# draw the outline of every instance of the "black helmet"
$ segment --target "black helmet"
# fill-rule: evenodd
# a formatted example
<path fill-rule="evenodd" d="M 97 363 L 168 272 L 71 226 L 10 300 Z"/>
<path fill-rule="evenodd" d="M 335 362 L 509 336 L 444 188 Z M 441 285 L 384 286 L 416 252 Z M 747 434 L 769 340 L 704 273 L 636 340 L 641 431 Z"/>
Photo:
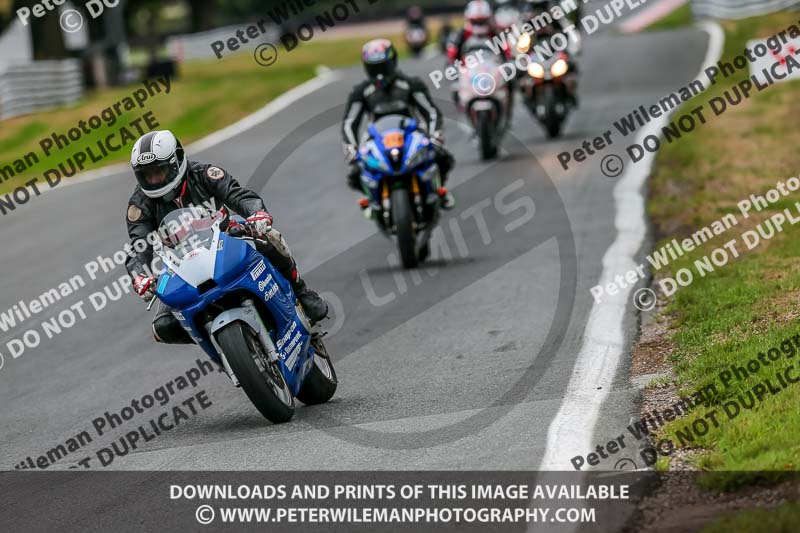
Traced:
<path fill-rule="evenodd" d="M 134 145 L 131 155 L 131 164 L 138 183 L 144 194 L 151 198 L 168 198 L 175 195 L 176 190 L 183 180 L 186 174 L 188 164 L 180 141 L 168 130 L 149 132 L 138 139 Z M 161 179 L 154 181 L 149 177 L 157 170 L 161 170 L 163 175 Z"/>
<path fill-rule="evenodd" d="M 521 12 L 524 14 L 530 14 L 537 15 L 541 13 L 550 9 L 551 5 L 550 0 L 527 0 L 523 5 Z"/>
<path fill-rule="evenodd" d="M 376 39 L 365 44 L 362 50 L 362 60 L 368 77 L 373 82 L 380 87 L 388 85 L 392 82 L 396 73 L 398 60 L 397 53 L 391 41 L 387 39 Z"/>

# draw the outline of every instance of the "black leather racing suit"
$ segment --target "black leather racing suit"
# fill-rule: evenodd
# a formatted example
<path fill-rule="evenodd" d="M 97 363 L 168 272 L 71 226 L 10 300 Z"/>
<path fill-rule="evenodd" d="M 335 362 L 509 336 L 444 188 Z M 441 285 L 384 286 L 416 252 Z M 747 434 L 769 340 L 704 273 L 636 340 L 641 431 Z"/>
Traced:
<path fill-rule="evenodd" d="M 390 84 L 384 88 L 378 88 L 375 83 L 366 80 L 355 87 L 349 96 L 342 131 L 345 153 L 354 153 L 360 144 L 359 131 L 365 117 L 371 122 L 391 114 L 399 114 L 424 121 L 427 133 L 433 141 L 436 152 L 436 162 L 440 172 L 442 184 L 446 183 L 447 177 L 454 165 L 453 156 L 440 144 L 443 137 L 443 115 L 434 102 L 424 82 L 418 78 L 405 75 L 398 71 Z"/>
<path fill-rule="evenodd" d="M 136 252 L 136 242 L 143 239 L 146 244 L 147 235 L 156 230 L 166 215 L 175 210 L 183 207 L 208 205 L 213 198 L 213 209 L 225 208 L 243 217 L 249 217 L 260 211 L 266 212 L 265 204 L 257 193 L 244 188 L 227 172 L 213 165 L 189 161 L 183 184 L 178 187 L 178 196 L 172 201 L 150 198 L 144 194 L 138 185 L 130 198 L 126 218 L 128 233 L 134 247 L 126 262 L 126 268 L 133 279 L 140 275 L 156 277 L 157 273 L 152 273 L 153 249 L 149 243 L 141 252 Z M 298 280 L 295 262 L 279 232 L 272 230 L 269 241 L 255 241 L 258 251 L 265 255 L 281 274 L 292 282 Z M 162 302 L 158 302 L 158 307 L 153 323 L 153 332 L 156 340 L 170 344 L 194 343 L 170 311 Z"/>

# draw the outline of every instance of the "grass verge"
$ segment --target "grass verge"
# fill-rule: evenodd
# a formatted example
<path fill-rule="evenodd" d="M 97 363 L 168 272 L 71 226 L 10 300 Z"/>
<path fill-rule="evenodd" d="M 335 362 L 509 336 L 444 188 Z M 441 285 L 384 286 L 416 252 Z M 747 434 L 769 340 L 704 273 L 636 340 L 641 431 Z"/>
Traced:
<path fill-rule="evenodd" d="M 787 223 L 782 231 L 748 251 L 740 235 L 787 208 L 797 211 L 793 204 L 800 199 L 800 192 L 795 192 L 746 219 L 736 205 L 753 194 L 761 194 L 798 173 L 800 134 L 800 101 L 798 97 L 799 81 L 778 84 L 709 119 L 708 124 L 660 150 L 649 186 L 648 212 L 655 225 L 659 248 L 676 237 L 679 241 L 731 212 L 740 224 L 670 264 L 662 274 L 672 277 L 681 269 L 690 269 L 695 279 L 689 286 L 679 288 L 665 309 L 673 327 L 671 361 L 680 392 L 686 395 L 713 384 L 716 390 L 710 407 L 700 407 L 663 428 L 660 437 L 705 450 L 693 459 L 695 466 L 716 474 L 704 477 L 705 486 L 726 491 L 753 482 L 777 480 L 767 472 L 798 470 L 800 458 L 800 384 L 783 387 L 776 393 L 762 394 L 751 409 L 741 407 L 755 387 L 769 379 L 775 388 L 779 385 L 776 374 L 793 365 L 792 376 L 800 374 L 800 347 L 786 348 L 779 359 L 725 385 L 720 376 L 734 366 L 742 366 L 800 332 L 800 269 L 796 267 L 800 251 L 799 229 Z M 722 23 L 727 35 L 723 61 L 742 53 L 748 39 L 772 35 L 798 21 L 797 13 L 782 12 L 768 16 Z M 700 277 L 695 262 L 733 238 L 741 256 Z M 749 75 L 745 69 L 739 74 L 720 81 L 697 99 L 707 102 Z M 678 434 L 691 424 L 703 425 L 702 418 L 711 429 L 688 442 Z M 723 407 L 730 402 L 739 402 L 741 412 L 730 418 Z M 685 105 L 684 112 L 699 104 L 693 100 Z M 707 417 L 714 410 L 718 424 Z"/>
<path fill-rule="evenodd" d="M 731 532 L 744 533 L 760 533 L 766 531 L 773 533 L 789 533 L 797 531 L 797 525 L 800 521 L 800 505 L 794 504 L 785 504 L 774 509 L 762 509 L 748 510 L 722 517 L 702 529 L 700 533 L 727 533 Z"/>
<path fill-rule="evenodd" d="M 689 2 L 658 20 L 646 28 L 645 31 L 658 31 L 671 30 L 688 26 L 692 24 L 693 18 Z"/>
<path fill-rule="evenodd" d="M 113 126 L 102 126 L 65 148 L 45 157 L 38 142 L 53 133 L 66 134 L 68 130 L 132 93 L 141 84 L 92 92 L 75 105 L 5 120 L 0 131 L 0 166 L 12 165 L 14 161 L 33 151 L 40 161 L 0 184 L 0 193 L 6 193 L 64 161 L 75 153 L 86 149 L 150 110 L 162 129 L 170 129 L 186 144 L 224 127 L 255 111 L 284 92 L 314 77 L 318 66 L 322 63 L 331 68 L 346 66 L 359 62 L 361 45 L 369 39 L 360 37 L 335 41 L 308 42 L 287 54 L 280 48 L 278 60 L 269 67 L 258 66 L 251 52 L 238 54 L 219 60 L 190 61 L 181 65 L 179 78 L 172 81 L 170 93 L 153 96 L 144 106 L 124 113 Z M 132 141 L 125 147 L 96 163 L 87 163 L 86 170 L 128 160 Z M 400 36 L 389 36 L 399 43 Z"/>

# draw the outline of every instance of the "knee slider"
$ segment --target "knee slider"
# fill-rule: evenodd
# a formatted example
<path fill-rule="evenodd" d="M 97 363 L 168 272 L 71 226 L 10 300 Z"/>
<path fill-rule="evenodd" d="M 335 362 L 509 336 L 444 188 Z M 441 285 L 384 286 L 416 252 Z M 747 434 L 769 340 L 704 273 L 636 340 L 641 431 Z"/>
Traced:
<path fill-rule="evenodd" d="M 183 328 L 178 320 L 170 314 L 157 317 L 153 322 L 153 333 L 156 341 L 167 344 L 192 344 L 193 341 L 187 332 Z"/>

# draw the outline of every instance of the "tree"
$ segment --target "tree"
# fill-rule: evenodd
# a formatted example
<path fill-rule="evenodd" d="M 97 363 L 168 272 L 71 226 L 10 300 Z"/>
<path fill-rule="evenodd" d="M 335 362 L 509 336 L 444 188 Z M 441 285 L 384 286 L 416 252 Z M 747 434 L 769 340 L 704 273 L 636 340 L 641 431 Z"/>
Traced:
<path fill-rule="evenodd" d="M 199 32 L 209 30 L 213 28 L 217 25 L 218 11 L 218 4 L 217 0 L 194 0 L 189 3 L 191 11 L 191 32 Z"/>
<path fill-rule="evenodd" d="M 39 18 L 32 15 L 28 21 L 32 39 L 33 52 L 35 60 L 58 59 L 63 59 L 70 56 L 65 46 L 62 30 L 59 23 L 59 12 L 56 10 L 50 10 L 43 17 Z M 40 4 L 38 0 L 15 0 L 12 8 L 15 13 L 20 7 L 26 7 L 32 11 L 34 5 Z"/>

